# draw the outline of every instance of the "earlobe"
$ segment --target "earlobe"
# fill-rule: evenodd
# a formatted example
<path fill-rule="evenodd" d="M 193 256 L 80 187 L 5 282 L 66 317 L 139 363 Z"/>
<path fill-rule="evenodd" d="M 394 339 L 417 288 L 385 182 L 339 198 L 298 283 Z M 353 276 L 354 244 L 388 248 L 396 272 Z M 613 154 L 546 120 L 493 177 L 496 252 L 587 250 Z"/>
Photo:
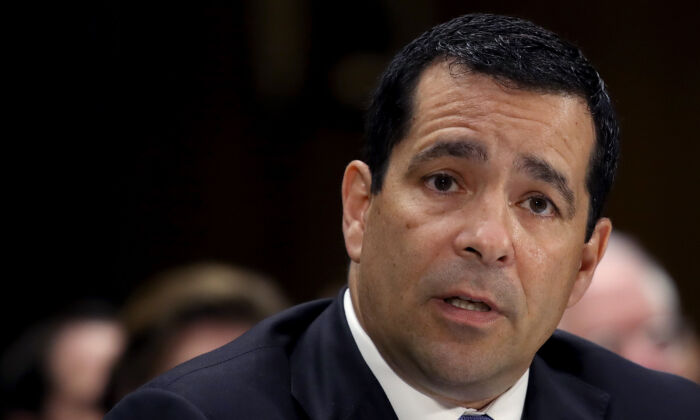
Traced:
<path fill-rule="evenodd" d="M 584 245 L 581 256 L 580 267 L 566 307 L 572 306 L 579 301 L 590 285 L 595 269 L 600 261 L 603 257 L 612 228 L 611 220 L 607 218 L 601 218 L 596 224 L 594 231 L 589 241 Z"/>
<path fill-rule="evenodd" d="M 364 234 L 366 213 L 371 201 L 371 173 L 369 168 L 364 162 L 357 160 L 353 160 L 346 168 L 343 179 L 342 186 L 343 220 L 343 230 L 346 249 L 352 261 L 359 263 L 362 249 L 362 243 Z"/>

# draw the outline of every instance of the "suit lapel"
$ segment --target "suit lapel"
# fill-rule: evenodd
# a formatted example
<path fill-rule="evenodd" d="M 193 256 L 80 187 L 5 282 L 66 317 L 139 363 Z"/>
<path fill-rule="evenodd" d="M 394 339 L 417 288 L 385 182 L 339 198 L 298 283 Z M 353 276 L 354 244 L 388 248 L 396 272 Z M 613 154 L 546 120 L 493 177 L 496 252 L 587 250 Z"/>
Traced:
<path fill-rule="evenodd" d="M 531 366 L 530 375 L 523 417 L 526 420 L 537 420 L 541 419 L 552 420 L 562 419 L 571 420 L 588 420 L 603 419 L 607 408 L 610 397 L 607 393 L 569 374 L 552 369 L 540 356 L 536 355 Z"/>
<path fill-rule="evenodd" d="M 342 302 L 343 290 L 335 301 L 310 325 L 290 355 L 291 389 L 293 396 L 311 419 L 369 419 L 373 418 L 390 419 L 397 418 L 383 390 L 362 357 L 352 337 L 344 314 Z"/>

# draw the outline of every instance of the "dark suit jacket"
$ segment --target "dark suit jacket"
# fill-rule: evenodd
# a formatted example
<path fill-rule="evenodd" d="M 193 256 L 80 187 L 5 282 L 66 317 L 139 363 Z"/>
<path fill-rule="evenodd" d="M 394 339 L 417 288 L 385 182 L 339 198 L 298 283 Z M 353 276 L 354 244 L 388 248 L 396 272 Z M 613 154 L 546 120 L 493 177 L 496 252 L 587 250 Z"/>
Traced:
<path fill-rule="evenodd" d="M 186 419 L 190 420 L 257 419 L 391 419 L 396 417 L 386 396 L 356 347 L 345 318 L 341 294 L 336 300 L 326 299 L 299 305 L 264 321 L 238 339 L 219 349 L 189 361 L 160 376 L 126 397 L 106 415 L 106 420 L 129 419 Z M 538 352 L 532 364 L 523 418 L 548 420 L 661 418 L 666 419 L 700 419 L 700 387 L 681 378 L 640 367 L 578 337 L 558 331 Z"/>

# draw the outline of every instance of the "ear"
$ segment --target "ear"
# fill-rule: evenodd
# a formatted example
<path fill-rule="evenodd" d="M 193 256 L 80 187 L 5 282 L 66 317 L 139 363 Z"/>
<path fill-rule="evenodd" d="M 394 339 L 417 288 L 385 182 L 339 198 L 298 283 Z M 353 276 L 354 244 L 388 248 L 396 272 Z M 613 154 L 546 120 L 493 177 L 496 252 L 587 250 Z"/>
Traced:
<path fill-rule="evenodd" d="M 368 166 L 363 162 L 358 160 L 354 160 L 348 164 L 345 171 L 342 184 L 343 224 L 343 231 L 347 253 L 354 262 L 359 263 L 361 254 L 367 211 L 371 201 L 371 172 Z"/>
<path fill-rule="evenodd" d="M 602 258 L 603 257 L 612 228 L 612 224 L 609 218 L 601 218 L 597 222 L 590 240 L 584 245 L 581 256 L 580 267 L 566 307 L 571 307 L 580 300 L 590 285 L 595 269 Z"/>

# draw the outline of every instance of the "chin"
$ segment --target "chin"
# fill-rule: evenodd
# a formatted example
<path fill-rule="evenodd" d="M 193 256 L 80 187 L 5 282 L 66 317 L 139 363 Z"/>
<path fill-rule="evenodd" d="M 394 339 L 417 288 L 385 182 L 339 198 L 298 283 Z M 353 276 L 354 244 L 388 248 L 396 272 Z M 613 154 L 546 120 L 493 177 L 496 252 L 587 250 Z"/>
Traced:
<path fill-rule="evenodd" d="M 504 354 L 491 351 L 485 352 L 454 353 L 454 346 L 441 346 L 432 349 L 431 354 L 424 354 L 423 362 L 419 369 L 422 373 L 428 393 L 446 399 L 455 401 L 479 401 L 487 399 L 504 392 L 524 371 L 526 367 L 520 372 L 516 366 L 509 366 L 503 362 Z"/>

